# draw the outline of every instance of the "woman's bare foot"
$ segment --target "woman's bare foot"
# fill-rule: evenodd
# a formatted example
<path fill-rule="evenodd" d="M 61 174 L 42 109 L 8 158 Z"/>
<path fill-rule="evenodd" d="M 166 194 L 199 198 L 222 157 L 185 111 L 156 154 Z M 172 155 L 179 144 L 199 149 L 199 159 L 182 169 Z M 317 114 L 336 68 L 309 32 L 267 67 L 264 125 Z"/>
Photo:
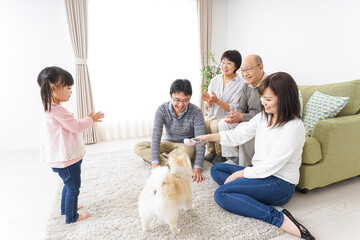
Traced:
<path fill-rule="evenodd" d="M 75 221 L 77 222 L 83 220 L 84 220 L 90 217 L 90 213 L 88 212 L 84 213 L 79 213 L 79 216 L 77 220 Z"/>
<path fill-rule="evenodd" d="M 285 231 L 298 237 L 301 237 L 301 235 L 300 231 L 292 221 L 284 214 L 284 221 L 281 227 L 280 228 Z"/>
<path fill-rule="evenodd" d="M 299 237 L 310 240 L 315 240 L 315 237 L 311 235 L 311 233 L 291 215 L 291 213 L 285 209 L 283 209 L 282 212 L 284 217 L 284 221 L 280 228 L 285 231 Z"/>

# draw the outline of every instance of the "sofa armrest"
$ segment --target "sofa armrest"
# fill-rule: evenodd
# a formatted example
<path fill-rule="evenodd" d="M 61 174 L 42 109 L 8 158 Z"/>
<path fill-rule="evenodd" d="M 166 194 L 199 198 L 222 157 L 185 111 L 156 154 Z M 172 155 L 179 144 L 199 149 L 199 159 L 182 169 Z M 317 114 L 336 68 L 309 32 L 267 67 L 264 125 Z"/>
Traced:
<path fill-rule="evenodd" d="M 303 148 L 302 159 L 302 163 L 305 164 L 314 164 L 321 160 L 322 159 L 321 148 L 320 142 L 315 138 L 313 137 L 306 137 L 306 140 Z"/>
<path fill-rule="evenodd" d="M 322 159 L 328 161 L 327 158 L 331 161 L 336 161 L 344 163 L 349 162 L 360 159 L 360 149 L 359 145 L 360 141 L 360 113 L 355 115 L 347 116 L 323 120 L 316 123 L 312 133 L 312 137 L 318 140 L 321 146 Z"/>

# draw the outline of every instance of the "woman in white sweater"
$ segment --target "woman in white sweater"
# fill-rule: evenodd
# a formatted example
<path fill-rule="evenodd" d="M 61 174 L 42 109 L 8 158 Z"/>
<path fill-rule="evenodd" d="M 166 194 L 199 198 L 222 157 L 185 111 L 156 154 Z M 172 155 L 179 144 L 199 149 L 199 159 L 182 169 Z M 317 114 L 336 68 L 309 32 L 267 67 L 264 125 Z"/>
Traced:
<path fill-rule="evenodd" d="M 255 138 L 255 153 L 252 159 L 252 166 L 246 167 L 221 163 L 213 165 L 211 169 L 211 176 L 220 186 L 215 193 L 215 201 L 226 210 L 240 215 L 259 219 L 274 225 L 291 234 L 307 239 L 315 239 L 305 227 L 296 221 L 286 209 L 279 211 L 272 207 L 286 204 L 292 197 L 299 179 L 299 170 L 301 163 L 302 150 L 305 140 L 305 131 L 300 116 L 300 105 L 297 85 L 289 73 L 279 72 L 270 75 L 264 79 L 258 89 L 261 96 L 262 111 L 248 122 L 237 126 L 234 130 L 222 131 L 220 133 L 198 136 L 196 140 L 202 140 L 202 144 L 211 141 L 218 141 L 221 145 L 232 146 L 237 146 Z"/>

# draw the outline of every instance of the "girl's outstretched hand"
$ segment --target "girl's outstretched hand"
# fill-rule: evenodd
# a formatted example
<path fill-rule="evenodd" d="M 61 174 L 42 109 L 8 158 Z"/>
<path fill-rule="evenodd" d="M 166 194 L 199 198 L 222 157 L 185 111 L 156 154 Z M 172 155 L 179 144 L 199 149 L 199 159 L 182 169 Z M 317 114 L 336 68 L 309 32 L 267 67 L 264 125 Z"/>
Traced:
<path fill-rule="evenodd" d="M 101 122 L 103 121 L 99 119 L 105 118 L 104 117 L 104 113 L 100 112 L 95 113 L 93 110 L 92 112 L 90 112 L 88 116 L 92 118 L 94 122 Z"/>

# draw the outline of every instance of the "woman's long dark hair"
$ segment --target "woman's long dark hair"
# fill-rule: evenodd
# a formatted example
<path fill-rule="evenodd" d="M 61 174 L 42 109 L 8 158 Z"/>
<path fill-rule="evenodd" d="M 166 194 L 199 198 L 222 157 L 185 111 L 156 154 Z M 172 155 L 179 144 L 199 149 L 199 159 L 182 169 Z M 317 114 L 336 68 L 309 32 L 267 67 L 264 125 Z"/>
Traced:
<path fill-rule="evenodd" d="M 270 88 L 275 94 L 278 98 L 277 114 L 277 118 L 274 126 L 280 126 L 296 118 L 300 118 L 300 104 L 298 88 L 296 83 L 292 77 L 288 73 L 282 72 L 278 72 L 270 75 L 265 78 L 260 84 L 258 91 L 261 96 L 262 96 L 266 88 Z M 269 114 L 265 112 L 263 105 L 261 103 L 261 110 L 265 115 L 268 120 Z"/>
<path fill-rule="evenodd" d="M 59 87 L 71 86 L 75 83 L 71 74 L 65 70 L 59 67 L 47 67 L 40 72 L 37 79 L 38 84 L 40 88 L 41 97 L 45 112 L 46 111 L 51 111 L 52 94 L 51 91 L 51 84 L 55 85 Z"/>

